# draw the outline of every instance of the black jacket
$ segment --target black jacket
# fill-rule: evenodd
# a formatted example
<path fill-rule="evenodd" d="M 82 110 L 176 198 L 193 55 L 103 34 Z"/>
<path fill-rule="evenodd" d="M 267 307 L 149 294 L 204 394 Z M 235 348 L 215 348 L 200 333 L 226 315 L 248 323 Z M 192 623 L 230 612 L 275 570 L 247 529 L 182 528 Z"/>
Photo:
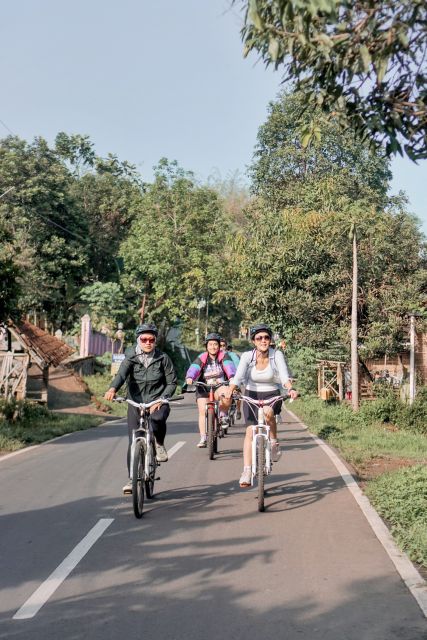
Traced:
<path fill-rule="evenodd" d="M 136 402 L 150 402 L 159 398 L 163 397 L 167 398 L 173 396 L 177 385 L 177 377 L 172 362 L 168 356 L 156 348 L 149 366 L 145 367 L 140 361 L 136 353 L 135 345 L 125 350 L 125 358 L 122 362 L 118 372 L 110 385 L 117 391 L 127 380 L 128 384 L 128 396 Z"/>

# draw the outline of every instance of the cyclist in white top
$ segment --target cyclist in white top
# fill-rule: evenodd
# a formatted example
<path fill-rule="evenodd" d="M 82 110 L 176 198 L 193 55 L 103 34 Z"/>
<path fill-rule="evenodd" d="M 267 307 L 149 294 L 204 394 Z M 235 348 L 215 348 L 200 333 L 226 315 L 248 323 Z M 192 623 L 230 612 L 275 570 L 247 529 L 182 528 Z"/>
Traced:
<path fill-rule="evenodd" d="M 279 395 L 281 386 L 285 387 L 293 399 L 297 397 L 297 392 L 293 389 L 284 354 L 271 348 L 272 332 L 271 328 L 265 324 L 260 324 L 250 328 L 250 336 L 255 348 L 242 354 L 236 374 L 230 381 L 230 385 L 225 391 L 225 395 L 229 395 L 243 383 L 245 387 L 245 395 L 257 399 L 267 399 Z M 251 426 L 247 426 L 243 449 L 244 467 L 239 483 L 242 488 L 251 486 L 252 431 Z M 275 414 L 280 413 L 281 400 L 274 407 L 264 406 L 264 413 L 267 424 L 270 428 L 272 447 L 273 460 L 277 461 L 281 454 L 279 445 L 277 441 L 277 428 Z M 243 408 L 245 423 L 248 425 L 257 424 L 258 420 L 256 411 L 245 402 Z"/>

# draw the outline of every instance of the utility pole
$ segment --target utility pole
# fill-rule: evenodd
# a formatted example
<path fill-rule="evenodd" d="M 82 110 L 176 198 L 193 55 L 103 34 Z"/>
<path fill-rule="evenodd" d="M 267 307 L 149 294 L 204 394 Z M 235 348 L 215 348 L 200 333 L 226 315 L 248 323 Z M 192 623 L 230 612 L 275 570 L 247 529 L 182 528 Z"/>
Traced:
<path fill-rule="evenodd" d="M 357 321 L 358 283 L 358 266 L 357 243 L 356 225 L 353 222 L 350 233 L 353 243 L 353 270 L 352 293 L 351 333 L 351 378 L 352 400 L 352 407 L 354 411 L 359 411 L 359 370 L 358 347 L 358 325 Z"/>
<path fill-rule="evenodd" d="M 416 393 L 415 368 L 415 314 L 410 314 L 410 354 L 409 377 L 409 404 L 412 405 L 415 399 Z"/>

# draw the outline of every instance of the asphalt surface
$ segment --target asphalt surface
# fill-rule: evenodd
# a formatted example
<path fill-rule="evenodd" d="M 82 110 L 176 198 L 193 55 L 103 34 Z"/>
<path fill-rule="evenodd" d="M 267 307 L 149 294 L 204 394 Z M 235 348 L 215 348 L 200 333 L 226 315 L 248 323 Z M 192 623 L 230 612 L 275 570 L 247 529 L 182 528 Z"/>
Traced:
<path fill-rule="evenodd" d="M 146 503 L 146 512 L 140 521 L 134 517 L 130 498 L 120 495 L 125 479 L 126 427 L 117 422 L 62 438 L 0 462 L 0 638 L 10 640 L 105 639 L 181 640 L 227 638 L 247 640 L 269 637 L 290 640 L 426 640 L 427 622 L 332 463 L 303 427 L 288 416 L 286 424 L 280 424 L 280 437 L 284 451 L 269 480 L 265 513 L 257 513 L 256 490 L 241 490 L 237 484 L 242 465 L 243 425 L 238 424 L 220 444 L 220 454 L 211 462 L 206 451 L 197 449 L 196 410 L 191 397 L 181 406 L 174 405 L 169 420 L 167 447 L 186 442 L 159 471 L 155 500 Z M 100 520 L 108 523 L 102 533 L 32 617 L 17 620 L 14 616 Z"/>

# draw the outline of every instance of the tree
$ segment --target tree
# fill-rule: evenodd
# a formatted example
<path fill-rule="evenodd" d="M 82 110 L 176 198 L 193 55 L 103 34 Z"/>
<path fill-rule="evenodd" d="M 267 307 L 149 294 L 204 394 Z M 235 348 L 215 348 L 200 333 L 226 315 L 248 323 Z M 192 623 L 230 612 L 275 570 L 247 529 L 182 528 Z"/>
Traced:
<path fill-rule="evenodd" d="M 0 209 L 0 322 L 5 321 L 9 316 L 13 316 L 15 311 L 20 292 L 20 271 L 14 260 L 14 255 L 12 239 L 2 219 L 1 206 Z"/>
<path fill-rule="evenodd" d="M 226 280 L 228 287 L 223 295 L 234 296 L 235 303 L 248 322 L 267 321 L 280 333 L 290 338 L 293 343 L 316 349 L 324 356 L 350 354 L 350 328 L 352 292 L 352 244 L 348 237 L 352 222 L 357 219 L 359 283 L 357 301 L 358 338 L 362 357 L 395 353 L 400 350 L 406 329 L 404 315 L 408 308 L 422 310 L 427 288 L 427 263 L 426 246 L 417 220 L 404 211 L 404 202 L 393 202 L 383 212 L 360 201 L 350 201 L 341 200 L 340 209 L 308 212 L 298 208 L 290 208 L 277 212 L 265 207 L 261 201 L 254 202 L 247 212 L 247 224 L 233 239 L 233 259 Z"/>
<path fill-rule="evenodd" d="M 87 238 L 87 228 L 70 193 L 71 176 L 68 170 L 42 138 L 36 138 L 31 145 L 16 137 L 10 136 L 0 142 L 0 191 L 15 187 L 0 202 L 0 222 L 10 239 L 8 247 L 20 290 L 20 296 L 16 302 L 15 315 L 33 309 L 46 312 L 51 319 L 60 322 L 67 318 L 72 302 L 73 285 L 82 281 L 86 262 Z"/>
<path fill-rule="evenodd" d="M 119 321 L 123 320 L 126 315 L 126 306 L 122 290 L 118 284 L 113 282 L 96 282 L 91 285 L 84 286 L 80 291 L 79 297 L 86 305 L 85 311 L 90 315 L 92 323 L 96 329 L 100 330 L 104 325 L 112 332 L 116 329 Z"/>
<path fill-rule="evenodd" d="M 122 243 L 120 254 L 124 260 L 124 271 L 121 281 L 125 291 L 133 293 L 138 303 L 144 293 L 147 299 L 146 311 L 149 317 L 158 323 L 163 323 L 168 327 L 176 318 L 187 320 L 196 317 L 198 300 L 203 297 L 209 301 L 209 313 L 215 313 L 215 307 L 212 303 L 212 295 L 216 291 L 218 280 L 222 279 L 224 238 L 228 228 L 228 222 L 222 210 L 218 195 L 210 188 L 197 185 L 191 172 L 186 172 L 175 163 L 162 159 L 156 168 L 154 183 L 146 186 L 146 190 L 135 212 L 135 217 L 128 236 Z"/>
<path fill-rule="evenodd" d="M 321 106 L 324 111 L 337 117 L 343 127 L 350 126 L 363 138 L 385 146 L 386 154 L 405 153 L 414 160 L 427 157 L 427 27 L 427 7 L 424 0 L 401 0 L 398 4 L 393 0 L 360 0 L 355 2 L 345 0 L 234 0 L 246 8 L 244 27 L 242 33 L 246 55 L 253 50 L 258 51 L 264 61 L 284 70 L 285 79 L 295 81 L 297 88 L 303 90 L 308 104 Z"/>
<path fill-rule="evenodd" d="M 387 191 L 391 177 L 389 162 L 381 151 L 373 152 L 350 131 L 342 132 L 336 121 L 326 120 L 318 107 L 313 114 L 302 113 L 305 102 L 304 94 L 283 92 L 275 101 L 270 103 L 267 121 L 260 127 L 254 152 L 254 160 L 250 168 L 252 183 L 252 192 L 260 196 L 269 207 L 278 210 L 284 207 L 295 206 L 311 211 L 321 208 L 334 208 L 341 196 L 357 197 L 374 195 L 379 206 L 385 205 Z M 310 116 L 316 119 L 315 135 L 310 145 L 304 146 L 301 136 L 309 124 Z"/>

